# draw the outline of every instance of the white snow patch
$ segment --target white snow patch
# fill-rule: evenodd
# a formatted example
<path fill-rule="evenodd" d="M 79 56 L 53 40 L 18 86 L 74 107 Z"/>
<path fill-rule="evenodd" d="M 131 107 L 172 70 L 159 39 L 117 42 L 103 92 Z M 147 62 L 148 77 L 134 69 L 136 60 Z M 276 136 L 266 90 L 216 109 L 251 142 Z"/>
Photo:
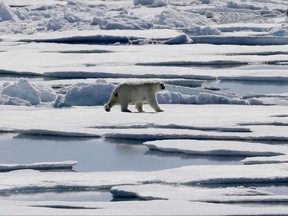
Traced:
<path fill-rule="evenodd" d="M 17 17 L 9 6 L 4 3 L 5 2 L 0 1 L 0 22 L 3 21 L 10 21 L 14 22 L 19 21 L 18 17 Z"/>
<path fill-rule="evenodd" d="M 109 99 L 110 95 L 113 90 L 115 86 L 113 84 L 109 84 L 104 80 L 97 80 L 95 84 L 88 84 L 82 83 L 76 84 L 70 87 L 64 97 L 64 101 L 62 102 L 58 100 L 54 103 L 54 107 L 72 106 L 76 105 L 77 106 L 89 106 L 102 105 L 106 103 Z"/>
<path fill-rule="evenodd" d="M 11 105 L 20 106 L 18 105 L 23 106 L 31 106 L 31 103 L 29 101 L 21 99 L 17 97 L 12 97 L 5 95 L 1 94 L 0 97 L 0 104 L 3 105 Z"/>
<path fill-rule="evenodd" d="M 5 97 L 4 98 L 8 96 L 14 98 L 18 98 L 18 100 L 14 99 L 13 101 L 14 103 L 18 102 L 17 106 L 23 104 L 23 101 L 23 100 L 27 102 L 25 104 L 26 106 L 29 102 L 33 105 L 37 105 L 41 103 L 42 102 L 51 102 L 55 100 L 56 98 L 56 93 L 49 87 L 41 85 L 42 86 L 36 86 L 32 85 L 28 79 L 24 79 L 22 78 L 17 82 L 12 83 L 8 82 L 3 84 L 1 95 Z M 9 104 L 8 101 L 7 103 L 3 103 L 5 104 Z"/>

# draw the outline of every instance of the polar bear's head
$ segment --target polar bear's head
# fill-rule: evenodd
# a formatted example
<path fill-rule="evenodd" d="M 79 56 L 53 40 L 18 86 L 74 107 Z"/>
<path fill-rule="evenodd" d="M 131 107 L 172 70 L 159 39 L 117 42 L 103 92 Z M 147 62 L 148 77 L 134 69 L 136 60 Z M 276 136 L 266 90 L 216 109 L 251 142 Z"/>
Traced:
<path fill-rule="evenodd" d="M 158 81 L 156 81 L 156 90 L 157 92 L 165 89 L 165 85 L 164 82 Z"/>

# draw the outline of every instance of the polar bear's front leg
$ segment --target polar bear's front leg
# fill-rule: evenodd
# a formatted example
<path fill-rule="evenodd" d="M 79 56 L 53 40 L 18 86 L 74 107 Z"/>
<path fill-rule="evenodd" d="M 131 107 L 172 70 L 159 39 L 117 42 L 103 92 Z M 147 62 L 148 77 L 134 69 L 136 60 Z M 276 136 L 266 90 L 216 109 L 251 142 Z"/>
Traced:
<path fill-rule="evenodd" d="M 120 106 L 121 104 L 121 111 L 124 112 L 131 112 L 128 108 L 128 106 L 129 102 L 125 100 L 126 101 L 121 101 Z"/>
<path fill-rule="evenodd" d="M 155 97 L 150 97 L 152 98 L 149 98 L 148 102 L 151 107 L 157 112 L 161 112 L 165 111 L 161 109 L 158 104 Z"/>

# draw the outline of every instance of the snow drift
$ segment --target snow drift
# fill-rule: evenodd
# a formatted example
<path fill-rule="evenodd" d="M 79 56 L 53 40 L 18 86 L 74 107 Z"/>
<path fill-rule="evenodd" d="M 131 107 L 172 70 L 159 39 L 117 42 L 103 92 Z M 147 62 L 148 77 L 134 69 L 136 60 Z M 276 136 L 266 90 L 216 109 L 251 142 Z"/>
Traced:
<path fill-rule="evenodd" d="M 1 97 L 0 97 L 4 105 L 5 104 L 10 104 L 14 103 L 16 105 L 23 105 L 23 104 L 27 105 L 31 104 L 32 105 L 37 105 L 41 103 L 42 102 L 51 102 L 55 100 L 56 98 L 56 94 L 53 90 L 52 88 L 43 85 L 41 86 L 32 85 L 28 79 L 24 79 L 22 78 L 18 82 L 10 83 L 12 82 L 7 82 L 3 84 L 2 88 Z"/>
<path fill-rule="evenodd" d="M 0 1 L 0 22 L 3 21 L 13 21 L 11 22 L 17 21 L 19 20 L 17 16 L 14 13 L 10 7 L 4 3 L 5 2 Z"/>

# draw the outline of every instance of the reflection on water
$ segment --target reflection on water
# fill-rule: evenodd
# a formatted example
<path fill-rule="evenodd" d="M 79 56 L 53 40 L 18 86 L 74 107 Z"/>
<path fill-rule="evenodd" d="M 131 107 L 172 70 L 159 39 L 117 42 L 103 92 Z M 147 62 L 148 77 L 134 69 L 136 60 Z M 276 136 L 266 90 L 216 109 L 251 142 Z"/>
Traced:
<path fill-rule="evenodd" d="M 179 167 L 189 165 L 208 165 L 231 164 L 240 164 L 241 157 L 216 157 L 194 156 L 188 156 L 181 154 L 169 154 L 156 151 L 150 151 L 147 147 L 137 143 L 113 140 L 93 139 L 70 139 L 50 137 L 38 137 L 34 136 L 32 140 L 31 137 L 23 137 L 19 138 L 5 137 L 0 138 L 0 164 L 17 164 L 43 162 L 49 162 L 71 160 L 75 160 L 79 162 L 74 168 L 75 171 L 87 172 L 94 171 L 120 171 L 124 170 L 137 171 L 152 171 Z"/>
<path fill-rule="evenodd" d="M 241 96 L 244 96 L 251 92 L 257 94 L 278 94 L 287 93 L 288 91 L 288 87 L 287 82 L 263 82 L 243 81 L 226 81 L 223 80 L 219 81 L 213 81 L 201 84 L 203 88 L 219 88 L 221 92 L 228 93 L 234 93 Z"/>
<path fill-rule="evenodd" d="M 151 151 L 145 146 L 141 145 L 141 142 L 122 140 L 84 139 L 74 139 L 43 136 L 22 137 L 9 134 L 0 135 L 0 163 L 24 163 L 47 162 L 70 160 L 77 160 L 79 164 L 75 166 L 75 171 L 118 171 L 122 170 L 141 171 L 148 171 L 174 168 L 187 165 L 217 165 L 222 164 L 226 165 L 233 164 L 240 164 L 241 157 L 214 157 L 196 156 L 174 153 L 165 153 L 157 151 Z M 14 193 L 4 196 L 1 199 L 36 201 L 73 201 L 77 202 L 98 201 L 114 201 L 112 195 L 109 191 L 51 191 L 34 193 Z M 288 195 L 288 185 L 266 184 L 261 185 L 257 184 L 239 184 L 235 185 L 231 184 L 226 184 L 218 185 L 201 185 L 204 187 L 230 187 L 235 186 L 254 187 L 258 189 L 271 192 L 278 195 Z M 245 204 L 259 206 L 259 203 Z M 278 202 L 274 204 L 282 204 Z"/>
<path fill-rule="evenodd" d="M 15 163 L 19 164 L 24 163 L 47 162 L 74 160 L 79 162 L 74 168 L 75 171 L 83 172 L 96 171 L 118 171 L 122 170 L 141 171 L 148 171 L 174 168 L 187 165 L 215 164 L 239 164 L 242 158 L 232 157 L 199 157 L 180 154 L 169 154 L 156 151 L 151 151 L 139 142 L 121 140 L 83 139 L 76 139 L 42 136 L 15 136 L 11 134 L 0 135 L 0 164 Z M 3 198 L 5 199 L 35 201 L 75 201 L 79 202 L 92 201 L 109 201 L 113 200 L 112 194 L 108 191 L 68 191 L 54 192 L 30 193 L 12 194 Z"/>

